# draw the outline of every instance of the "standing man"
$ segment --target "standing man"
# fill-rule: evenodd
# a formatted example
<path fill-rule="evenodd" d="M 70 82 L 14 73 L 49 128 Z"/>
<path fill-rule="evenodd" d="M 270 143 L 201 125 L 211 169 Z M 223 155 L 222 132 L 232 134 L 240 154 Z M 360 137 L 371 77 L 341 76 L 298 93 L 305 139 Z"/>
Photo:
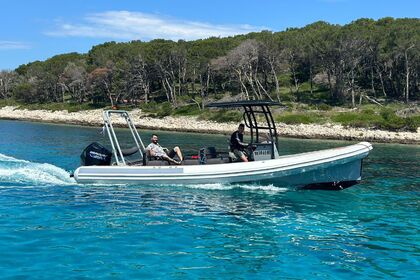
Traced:
<path fill-rule="evenodd" d="M 235 156 L 239 158 L 244 162 L 248 162 L 248 158 L 245 149 L 248 145 L 248 144 L 243 142 L 243 135 L 245 127 L 243 123 L 242 123 L 238 125 L 238 130 L 234 132 L 231 136 L 230 141 L 230 147 L 231 151 L 235 154 Z"/>
<path fill-rule="evenodd" d="M 177 146 L 175 147 L 171 150 L 170 151 L 166 148 L 161 147 L 158 142 L 158 136 L 155 134 L 153 134 L 151 139 L 151 143 L 146 147 L 146 151 L 150 153 L 150 156 L 157 157 L 167 161 L 178 165 L 182 163 L 183 159 L 183 156 L 181 151 L 179 147 Z M 174 159 L 175 155 L 177 155 L 179 159 L 179 161 L 178 161 Z"/>

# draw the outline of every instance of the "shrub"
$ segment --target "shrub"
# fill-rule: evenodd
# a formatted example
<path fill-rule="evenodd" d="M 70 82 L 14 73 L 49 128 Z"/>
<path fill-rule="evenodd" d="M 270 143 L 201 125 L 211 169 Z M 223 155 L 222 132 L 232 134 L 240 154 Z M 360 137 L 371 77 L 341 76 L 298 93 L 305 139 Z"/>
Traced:
<path fill-rule="evenodd" d="M 173 110 L 172 105 L 171 103 L 167 102 L 163 102 L 159 107 L 159 108 L 156 113 L 157 117 L 163 117 L 171 115 Z"/>
<path fill-rule="evenodd" d="M 399 130 L 411 127 L 415 124 L 414 123 L 411 118 L 402 118 L 396 115 L 394 111 L 389 108 L 385 108 L 381 110 L 380 114 L 382 118 L 382 121 L 378 124 L 378 128 L 389 130 Z"/>
<path fill-rule="evenodd" d="M 411 117 L 407 117 L 405 120 L 407 130 L 414 132 L 417 132 L 417 128 L 420 127 L 420 116 L 413 116 Z"/>
<path fill-rule="evenodd" d="M 360 127 L 374 127 L 378 125 L 381 121 L 381 116 L 373 114 L 365 114 L 361 112 L 347 112 L 343 113 L 340 113 L 331 117 L 331 121 L 339 123 L 345 126 Z"/>
<path fill-rule="evenodd" d="M 376 128 L 393 131 L 402 130 L 416 131 L 420 124 L 420 116 L 416 116 L 412 117 L 404 118 L 397 116 L 393 110 L 389 108 L 383 108 L 378 115 L 376 114 L 373 109 L 368 108 L 358 112 L 352 112 L 340 113 L 336 115 L 331 117 L 332 121 L 339 123 L 346 126 L 357 127 Z"/>
<path fill-rule="evenodd" d="M 202 112 L 201 111 L 198 107 L 197 105 L 185 105 L 187 106 L 180 107 L 173 110 L 173 115 L 189 116 L 198 115 Z"/>
<path fill-rule="evenodd" d="M 312 113 L 287 113 L 285 114 L 279 115 L 275 117 L 276 121 L 288 124 L 303 124 L 318 123 L 323 121 L 323 119 L 320 115 Z"/>
<path fill-rule="evenodd" d="M 332 110 L 332 107 L 330 105 L 323 103 L 322 103 L 317 106 L 318 110 L 324 111 L 328 111 Z"/>
<path fill-rule="evenodd" d="M 35 103 L 39 101 L 38 95 L 37 95 L 35 87 L 31 84 L 27 83 L 22 83 L 18 85 L 17 85 L 14 90 L 13 95 L 16 100 L 19 101 L 26 103 Z"/>
<path fill-rule="evenodd" d="M 362 109 L 362 113 L 364 114 L 371 115 L 375 115 L 375 111 L 373 109 L 369 108 L 364 108 L 366 109 Z"/>
<path fill-rule="evenodd" d="M 393 110 L 389 108 L 383 108 L 380 112 L 380 114 L 384 120 L 390 120 L 394 118 L 394 116 L 396 116 Z"/>
<path fill-rule="evenodd" d="M 203 119 L 210 120 L 218 122 L 239 122 L 243 120 L 242 118 L 242 114 L 240 111 L 234 110 L 206 110 L 200 115 L 199 119 Z"/>
<path fill-rule="evenodd" d="M 7 106 L 15 106 L 20 105 L 13 99 L 0 99 L 0 108 Z"/>
<path fill-rule="evenodd" d="M 139 106 L 141 110 L 143 110 L 145 112 L 151 113 L 155 113 L 158 109 L 158 104 L 154 101 L 150 101 L 152 102 L 144 103 L 143 103 Z"/>

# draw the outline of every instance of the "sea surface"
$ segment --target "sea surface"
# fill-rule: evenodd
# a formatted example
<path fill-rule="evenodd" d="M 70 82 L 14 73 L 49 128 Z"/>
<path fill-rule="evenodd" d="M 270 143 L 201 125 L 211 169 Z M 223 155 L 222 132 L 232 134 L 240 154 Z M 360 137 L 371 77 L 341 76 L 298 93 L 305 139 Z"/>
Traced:
<path fill-rule="evenodd" d="M 78 168 L 81 150 L 93 141 L 108 143 L 97 128 L 42 124 L 0 120 L 0 279 L 7 279 L 198 279 L 395 279 L 420 279 L 420 147 L 412 145 L 374 144 L 374 150 L 364 162 L 363 183 L 342 191 L 305 191 L 278 185 L 237 184 L 233 185 L 216 184 L 183 186 L 78 185 L 69 176 L 69 171 Z M 227 146 L 227 136 L 196 134 L 159 132 L 160 142 L 165 146 L 179 145 L 186 153 L 194 153 L 202 146 L 215 146 L 221 150 Z M 347 145 L 351 142 L 285 139 L 280 140 L 280 154 L 287 154 Z M 149 139 L 151 131 L 141 131 L 145 141 Z M 128 139 L 127 130 L 118 130 L 119 134 Z"/>

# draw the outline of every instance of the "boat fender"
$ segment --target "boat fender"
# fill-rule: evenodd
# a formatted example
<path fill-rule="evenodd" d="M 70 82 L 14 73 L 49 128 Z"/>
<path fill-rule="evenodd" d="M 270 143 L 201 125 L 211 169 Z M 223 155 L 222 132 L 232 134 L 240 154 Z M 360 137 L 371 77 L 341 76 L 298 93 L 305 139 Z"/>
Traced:
<path fill-rule="evenodd" d="M 199 164 L 202 165 L 207 163 L 206 153 L 206 149 L 205 148 L 201 148 L 199 151 Z"/>

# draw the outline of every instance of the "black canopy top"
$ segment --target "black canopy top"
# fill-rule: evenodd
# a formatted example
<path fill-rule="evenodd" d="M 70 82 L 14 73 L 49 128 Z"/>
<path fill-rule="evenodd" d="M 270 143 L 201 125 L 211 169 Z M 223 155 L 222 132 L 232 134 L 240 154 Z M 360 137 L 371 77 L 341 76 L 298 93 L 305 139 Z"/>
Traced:
<path fill-rule="evenodd" d="M 271 142 L 272 146 L 271 151 L 271 158 L 274 159 L 275 157 L 275 146 L 278 146 L 278 139 L 276 127 L 275 122 L 270 110 L 269 106 L 282 106 L 280 103 L 269 100 L 248 100 L 250 101 L 217 102 L 208 104 L 207 107 L 220 108 L 235 108 L 242 107 L 244 111 L 242 116 L 244 121 L 245 126 L 250 129 L 251 143 L 260 143 L 260 135 L 262 131 L 268 132 L 270 139 L 275 140 Z M 263 115 L 265 118 L 258 118 L 258 115 Z"/>
<path fill-rule="evenodd" d="M 206 107 L 223 108 L 231 108 L 247 106 L 281 106 L 281 104 L 280 103 L 268 100 L 250 100 L 248 101 L 243 101 L 223 102 L 217 102 L 208 104 Z"/>

